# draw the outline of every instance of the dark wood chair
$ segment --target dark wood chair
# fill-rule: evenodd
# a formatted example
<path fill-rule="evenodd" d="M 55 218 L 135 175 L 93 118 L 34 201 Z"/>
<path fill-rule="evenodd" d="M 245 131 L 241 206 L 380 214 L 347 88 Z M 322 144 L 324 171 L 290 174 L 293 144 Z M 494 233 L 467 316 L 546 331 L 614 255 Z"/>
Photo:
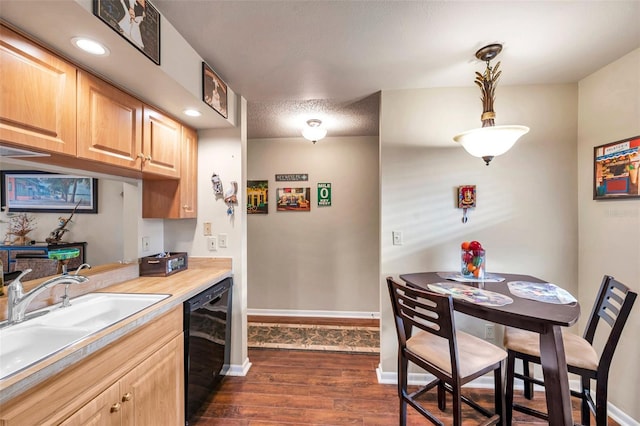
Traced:
<path fill-rule="evenodd" d="M 452 301 L 451 297 L 412 288 L 396 282 L 389 276 L 387 283 L 391 299 L 399 345 L 398 352 L 398 393 L 400 401 L 400 425 L 406 425 L 407 403 L 433 423 L 439 425 L 443 424 L 436 416 L 424 408 L 416 398 L 437 386 L 438 408 L 443 411 L 446 407 L 446 391 L 452 395 L 453 425 L 462 425 L 461 403 L 463 402 L 480 412 L 488 418 L 482 425 L 491 425 L 500 423 L 503 408 L 502 377 L 502 362 L 508 354 L 500 348 L 474 336 L 455 329 Z M 495 398 L 494 405 L 495 413 L 490 412 L 462 394 L 461 386 L 491 371 L 494 371 Z M 411 393 L 407 392 L 409 361 L 436 377 L 432 381 Z M 412 335 L 413 327 L 418 330 Z"/>
<path fill-rule="evenodd" d="M 581 377 L 581 391 L 571 390 L 572 396 L 581 398 L 581 425 L 590 425 L 591 410 L 593 412 L 598 426 L 607 424 L 607 385 L 610 366 L 615 350 L 628 317 L 637 295 L 626 286 L 610 276 L 605 275 L 587 325 L 583 337 L 570 333 L 562 333 L 568 371 Z M 547 420 L 547 414 L 513 402 L 514 378 L 524 380 L 524 396 L 528 399 L 533 399 L 533 384 L 544 386 L 544 382 L 532 376 L 529 363 L 540 363 L 539 334 L 507 327 L 504 336 L 504 345 L 508 352 L 506 386 L 506 421 L 510 424 L 513 410 L 523 412 L 532 416 Z M 607 340 L 599 357 L 593 345 L 596 329 L 601 322 L 609 326 Z M 523 360 L 523 374 L 515 372 L 515 359 Z M 596 399 L 595 404 L 591 395 L 591 380 L 596 380 Z"/>

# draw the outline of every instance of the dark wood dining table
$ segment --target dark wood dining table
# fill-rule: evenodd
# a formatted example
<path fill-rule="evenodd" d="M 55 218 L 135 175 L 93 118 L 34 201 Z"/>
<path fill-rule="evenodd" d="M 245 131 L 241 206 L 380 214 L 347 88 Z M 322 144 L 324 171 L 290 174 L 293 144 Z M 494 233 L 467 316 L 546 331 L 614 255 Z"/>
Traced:
<path fill-rule="evenodd" d="M 511 281 L 547 282 L 531 276 L 511 274 L 493 273 L 492 275 L 505 278 L 503 282 L 468 282 L 467 284 L 511 297 L 514 302 L 503 306 L 489 306 L 454 298 L 454 310 L 492 322 L 539 333 L 541 358 L 545 387 L 546 399 L 550 425 L 573 426 L 568 375 L 561 329 L 576 324 L 580 314 L 580 307 L 577 302 L 566 304 L 553 304 L 519 297 L 512 294 L 509 290 L 507 283 Z M 429 290 L 428 285 L 440 282 L 453 282 L 442 278 L 437 272 L 425 272 L 399 275 L 409 285 Z"/>

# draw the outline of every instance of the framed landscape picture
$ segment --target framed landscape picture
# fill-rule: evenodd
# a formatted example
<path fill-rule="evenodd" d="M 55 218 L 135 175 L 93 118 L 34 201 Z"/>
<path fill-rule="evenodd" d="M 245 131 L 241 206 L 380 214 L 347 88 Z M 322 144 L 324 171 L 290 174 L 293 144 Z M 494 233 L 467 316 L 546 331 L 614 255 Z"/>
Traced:
<path fill-rule="evenodd" d="M 69 213 L 75 210 L 76 213 L 98 213 L 98 206 L 97 179 L 81 176 L 69 175 L 32 171 L 2 171 L 1 180 L 2 191 L 1 195 L 2 207 L 6 212 L 44 212 Z"/>
<path fill-rule="evenodd" d="M 160 31 L 161 15 L 149 0 L 93 0 L 93 13 L 105 23 L 124 38 L 156 64 L 160 66 Z"/>
<path fill-rule="evenodd" d="M 629 198 L 640 198 L 640 188 L 638 174 L 640 167 L 640 135 L 630 138 L 594 147 L 594 168 L 593 191 L 593 200 L 599 200 Z"/>

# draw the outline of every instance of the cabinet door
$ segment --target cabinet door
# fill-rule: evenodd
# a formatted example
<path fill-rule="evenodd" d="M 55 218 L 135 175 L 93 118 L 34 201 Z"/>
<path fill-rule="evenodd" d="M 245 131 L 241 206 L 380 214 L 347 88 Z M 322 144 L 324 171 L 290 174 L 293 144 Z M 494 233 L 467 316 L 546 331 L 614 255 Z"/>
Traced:
<path fill-rule="evenodd" d="M 145 157 L 142 170 L 145 174 L 150 173 L 167 177 L 180 178 L 180 173 L 181 124 L 169 117 L 145 105 L 144 112 L 143 151 Z"/>
<path fill-rule="evenodd" d="M 112 165 L 140 170 L 142 163 L 142 134 L 143 124 L 142 120 L 143 108 L 143 103 L 100 79 L 82 71 L 78 71 L 78 141 L 78 157 L 93 160 Z"/>
<path fill-rule="evenodd" d="M 173 425 L 184 424 L 184 394 L 183 335 L 180 334 L 122 378 L 120 382 L 123 402 L 122 407 L 122 425 L 146 426 L 151 425 Z"/>
<path fill-rule="evenodd" d="M 197 214 L 197 184 L 198 162 L 197 153 L 198 147 L 197 145 L 198 141 L 197 132 L 191 128 L 183 127 L 183 142 L 181 169 L 181 175 L 179 188 L 180 192 L 180 218 L 196 218 Z"/>
<path fill-rule="evenodd" d="M 117 426 L 121 424 L 121 417 L 122 403 L 120 400 L 120 392 L 119 383 L 115 383 L 60 424 L 60 426 Z"/>
<path fill-rule="evenodd" d="M 0 140 L 5 141 L 12 145 L 22 146 L 28 148 L 76 156 L 76 68 L 7 28 L 0 25 L 0 104 Z"/>

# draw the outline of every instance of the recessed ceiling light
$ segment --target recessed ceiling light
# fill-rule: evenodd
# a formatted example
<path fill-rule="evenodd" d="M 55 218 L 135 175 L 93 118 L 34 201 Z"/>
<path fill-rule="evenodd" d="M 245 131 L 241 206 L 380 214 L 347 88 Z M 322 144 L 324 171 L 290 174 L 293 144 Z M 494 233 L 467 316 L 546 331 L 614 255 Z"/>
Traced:
<path fill-rule="evenodd" d="M 201 116 L 201 112 L 197 110 L 193 109 L 185 109 L 183 112 L 185 115 L 193 117 L 197 117 Z"/>
<path fill-rule="evenodd" d="M 95 55 L 101 56 L 105 56 L 109 55 L 109 50 L 105 46 L 100 43 L 90 39 L 82 37 L 74 37 L 71 41 L 73 45 L 86 52 Z"/>

